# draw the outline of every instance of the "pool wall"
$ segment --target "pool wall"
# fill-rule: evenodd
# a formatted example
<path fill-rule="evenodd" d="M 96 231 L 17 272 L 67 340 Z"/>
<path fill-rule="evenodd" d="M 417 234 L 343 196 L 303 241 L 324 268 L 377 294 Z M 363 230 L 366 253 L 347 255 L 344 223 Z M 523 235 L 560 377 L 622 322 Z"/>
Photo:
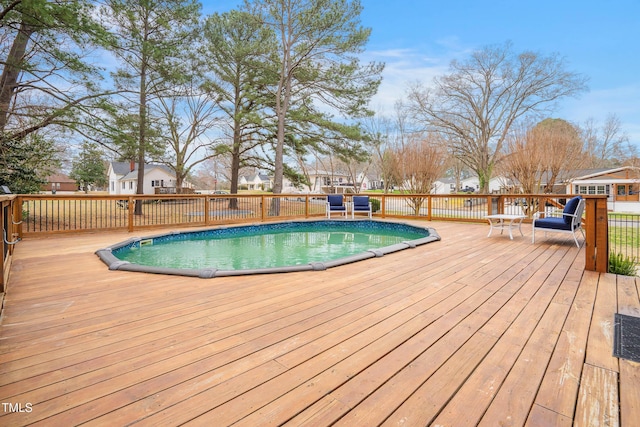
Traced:
<path fill-rule="evenodd" d="M 112 270 L 186 276 L 191 277 L 208 278 L 232 276 L 309 271 L 322 271 L 330 268 L 377 257 L 441 240 L 435 229 L 428 227 L 422 227 L 401 223 L 366 220 L 347 220 L 337 221 L 328 220 L 316 221 L 291 221 L 267 224 L 247 225 L 241 225 L 233 227 L 221 227 L 196 231 L 174 232 L 153 236 L 131 238 L 127 240 L 96 251 L 96 255 Z M 211 233 L 232 233 L 249 232 L 262 228 L 276 229 L 280 227 L 287 227 L 295 223 L 326 225 L 340 223 L 358 224 L 365 228 L 373 222 L 376 226 L 407 227 L 428 231 L 428 236 L 376 249 L 372 249 L 356 254 L 332 260 L 299 265 L 253 269 L 231 270 L 221 270 L 213 268 L 189 269 L 140 265 L 118 259 L 113 252 L 119 249 L 143 244 L 148 240 L 179 240 L 181 236 L 190 237 L 200 234 Z"/>

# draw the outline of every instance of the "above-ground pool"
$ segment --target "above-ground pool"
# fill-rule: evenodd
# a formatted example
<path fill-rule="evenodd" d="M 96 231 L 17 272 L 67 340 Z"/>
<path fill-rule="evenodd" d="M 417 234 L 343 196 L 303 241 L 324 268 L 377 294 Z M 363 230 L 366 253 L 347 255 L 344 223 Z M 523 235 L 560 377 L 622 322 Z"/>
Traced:
<path fill-rule="evenodd" d="M 375 257 L 439 240 L 440 238 L 434 229 L 393 222 L 365 220 L 321 220 L 317 221 L 295 221 L 219 228 L 175 233 L 132 239 L 99 250 L 95 253 L 113 270 L 169 274 L 207 278 L 224 276 L 328 269 L 332 267 Z"/>

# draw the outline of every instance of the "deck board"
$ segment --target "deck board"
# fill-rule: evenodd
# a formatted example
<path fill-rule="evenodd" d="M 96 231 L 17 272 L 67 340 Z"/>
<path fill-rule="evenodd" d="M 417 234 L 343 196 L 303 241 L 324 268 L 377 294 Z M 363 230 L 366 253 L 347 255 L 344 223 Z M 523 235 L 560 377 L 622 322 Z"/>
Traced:
<path fill-rule="evenodd" d="M 531 244 L 525 226 L 525 237 L 487 236 L 487 225 L 433 222 L 443 241 L 324 271 L 205 279 L 109 271 L 93 252 L 131 236 L 124 232 L 96 233 L 25 239 L 16 248 L 0 329 L 0 400 L 31 405 L 31 412 L 0 411 L 1 425 L 232 425 L 389 425 L 560 425 L 602 423 L 628 425 L 640 415 L 640 365 L 611 356 L 613 312 L 640 315 L 638 283 L 635 279 L 584 271 L 584 249 L 577 249 L 571 238 L 550 237 Z"/>

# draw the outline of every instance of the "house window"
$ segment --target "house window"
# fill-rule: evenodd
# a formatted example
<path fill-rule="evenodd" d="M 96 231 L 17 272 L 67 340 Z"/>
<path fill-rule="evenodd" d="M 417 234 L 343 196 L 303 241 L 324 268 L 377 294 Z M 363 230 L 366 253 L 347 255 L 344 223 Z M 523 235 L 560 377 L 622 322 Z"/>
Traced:
<path fill-rule="evenodd" d="M 126 189 L 126 183 L 124 182 L 122 182 L 122 188 L 123 190 Z"/>
<path fill-rule="evenodd" d="M 129 189 L 132 190 L 133 188 L 133 181 L 130 181 L 129 184 Z"/>
<path fill-rule="evenodd" d="M 577 194 L 600 195 L 609 195 L 609 185 L 575 185 L 575 191 Z"/>
<path fill-rule="evenodd" d="M 164 187 L 164 180 L 152 180 L 151 184 L 153 188 L 154 187 Z"/>
<path fill-rule="evenodd" d="M 115 183 L 113 180 L 111 183 L 111 190 L 114 191 L 115 191 Z"/>

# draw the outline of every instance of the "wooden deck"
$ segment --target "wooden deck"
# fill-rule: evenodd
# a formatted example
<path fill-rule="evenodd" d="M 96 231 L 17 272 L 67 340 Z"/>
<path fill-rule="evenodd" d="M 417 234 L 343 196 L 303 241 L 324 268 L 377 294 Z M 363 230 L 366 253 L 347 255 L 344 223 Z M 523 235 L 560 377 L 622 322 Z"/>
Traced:
<path fill-rule="evenodd" d="M 531 245 L 529 226 L 524 237 L 486 236 L 488 225 L 433 222 L 443 241 L 326 271 L 203 279 L 108 271 L 93 251 L 131 236 L 125 233 L 103 233 L 24 240 L 16 249 L 0 330 L 0 425 L 147 425 L 258 426 L 262 425 L 417 426 L 529 425 L 536 426 L 635 426 L 640 418 L 640 365 L 611 356 L 614 312 L 640 316 L 639 283 L 633 278 L 584 271 L 584 249 L 577 249 L 569 236 L 550 235 Z"/>

